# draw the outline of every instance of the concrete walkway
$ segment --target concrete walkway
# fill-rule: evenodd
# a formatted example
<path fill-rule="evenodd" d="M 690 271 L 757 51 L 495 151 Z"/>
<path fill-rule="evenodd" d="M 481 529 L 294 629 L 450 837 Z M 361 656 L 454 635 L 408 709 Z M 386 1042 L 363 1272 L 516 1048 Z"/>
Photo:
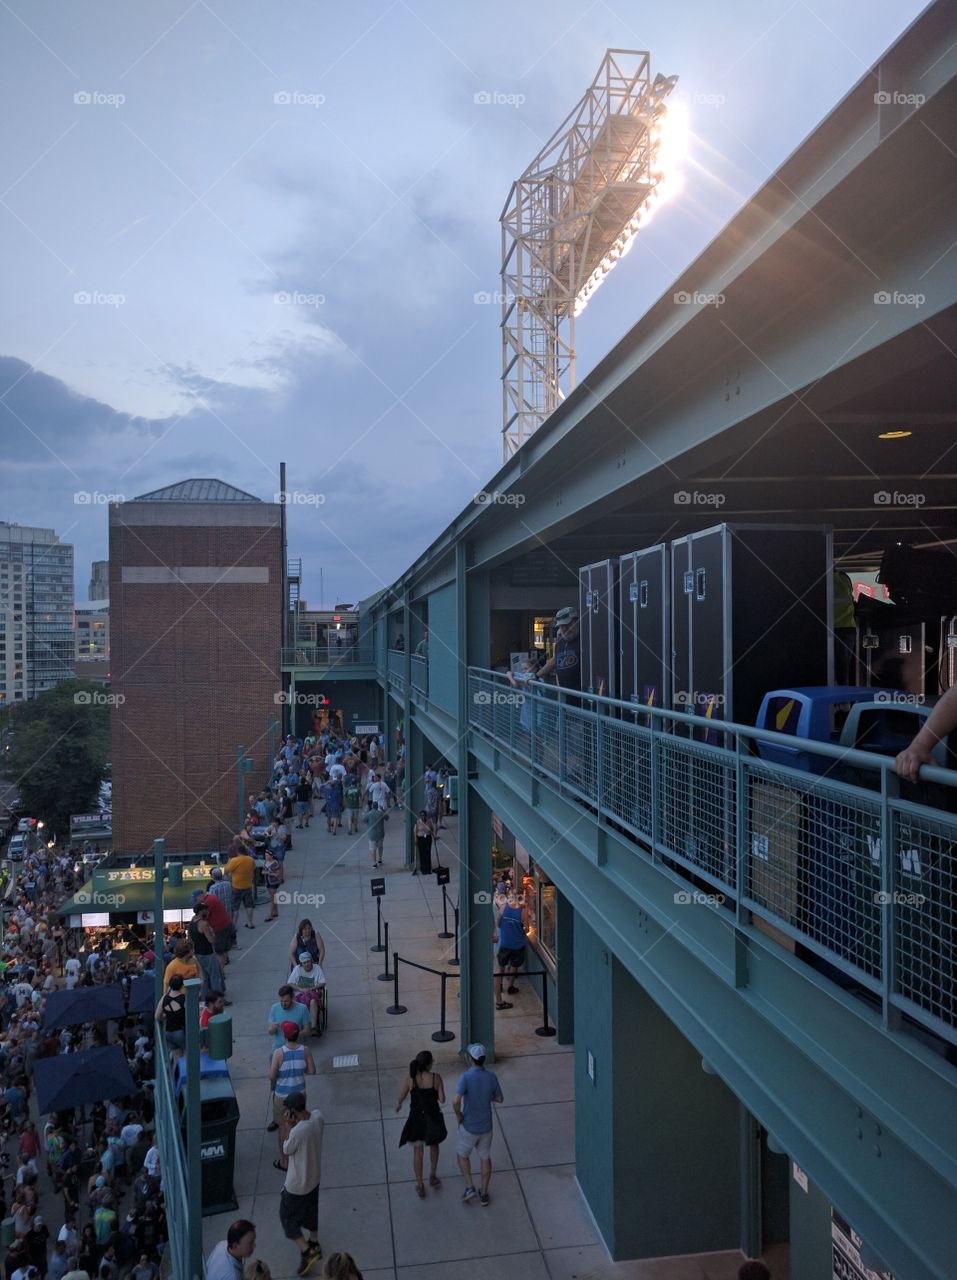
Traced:
<path fill-rule="evenodd" d="M 286 892 L 301 899 L 280 907 L 280 921 L 263 926 L 264 908 L 257 909 L 255 931 L 239 927 L 240 946 L 227 971 L 235 1037 L 230 1070 L 241 1109 L 235 1183 L 239 1210 L 203 1220 L 207 1253 L 239 1216 L 256 1222 L 257 1252 L 277 1278 L 295 1275 L 298 1251 L 283 1235 L 277 1215 L 283 1174 L 271 1166 L 277 1155 L 276 1135 L 265 1132 L 269 1117 L 267 1012 L 288 972 L 286 957 L 298 918 L 310 917 L 325 939 L 329 1002 L 329 1028 L 321 1038 L 306 1037 L 318 1071 L 308 1082 L 309 1104 L 324 1111 L 325 1127 L 319 1233 L 325 1256 L 338 1249 L 351 1253 L 368 1280 L 605 1280 L 733 1280 L 742 1255 L 726 1254 L 640 1263 L 611 1263 L 575 1181 L 573 1055 L 571 1048 L 534 1035 L 542 1010 L 524 981 L 510 1011 L 498 1015 L 495 1066 L 506 1102 L 496 1110 L 490 1208 L 459 1202 L 464 1183 L 455 1163 L 451 1099 L 462 1067 L 457 982 L 449 982 L 448 1024 L 456 1039 L 434 1044 L 430 1035 L 438 1028 L 439 978 L 402 966 L 400 977 L 404 1016 L 388 1015 L 394 987 L 378 980 L 385 957 L 370 952 L 377 930 L 366 835 L 330 837 L 320 816 L 308 831 L 294 831 L 295 846 L 286 859 Z M 441 891 L 434 882 L 403 871 L 403 821 L 396 810 L 387 825 L 383 917 L 390 923 L 390 950 L 434 968 L 445 968 L 452 948 L 436 936 L 442 927 Z M 416 1197 L 410 1147 L 397 1147 L 408 1101 L 399 1117 L 394 1107 L 411 1059 L 423 1047 L 432 1050 L 446 1086 L 449 1138 L 440 1149 L 441 1189 Z M 440 848 L 441 862 L 453 868 L 451 899 L 457 896 L 454 818 Z M 357 1054 L 359 1066 L 335 1068 L 333 1058 Z"/>

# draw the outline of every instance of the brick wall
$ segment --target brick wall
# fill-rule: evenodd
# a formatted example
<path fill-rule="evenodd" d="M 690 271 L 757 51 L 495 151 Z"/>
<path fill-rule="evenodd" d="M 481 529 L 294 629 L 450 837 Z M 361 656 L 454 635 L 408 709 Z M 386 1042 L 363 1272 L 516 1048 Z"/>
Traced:
<path fill-rule="evenodd" d="M 124 504 L 150 508 L 151 523 L 141 523 L 143 511 L 131 512 L 126 523 L 123 504 L 110 512 L 111 691 L 124 699 L 112 712 L 113 846 L 121 852 L 146 852 L 156 837 L 164 837 L 169 852 L 223 849 L 238 825 L 237 746 L 242 744 L 255 763 L 246 790 L 261 784 L 267 767 L 267 725 L 279 715 L 273 696 L 282 688 L 279 669 L 282 622 L 282 547 L 278 507 L 261 504 L 269 525 L 223 526 L 183 525 L 175 504 Z M 267 566 L 268 583 L 239 584 L 123 583 L 123 566 Z M 173 527 L 161 526 L 162 506 L 172 507 Z M 211 504 L 222 522 L 225 504 Z"/>

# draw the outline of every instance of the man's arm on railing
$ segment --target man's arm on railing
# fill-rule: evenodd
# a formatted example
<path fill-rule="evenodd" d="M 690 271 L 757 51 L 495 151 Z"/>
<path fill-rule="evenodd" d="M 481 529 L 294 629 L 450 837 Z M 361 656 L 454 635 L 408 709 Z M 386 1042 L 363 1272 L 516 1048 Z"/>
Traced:
<path fill-rule="evenodd" d="M 957 684 L 945 693 L 920 731 L 905 750 L 896 757 L 895 765 L 898 775 L 912 781 L 917 781 L 921 766 L 933 763 L 932 753 L 937 744 L 957 726 Z"/>

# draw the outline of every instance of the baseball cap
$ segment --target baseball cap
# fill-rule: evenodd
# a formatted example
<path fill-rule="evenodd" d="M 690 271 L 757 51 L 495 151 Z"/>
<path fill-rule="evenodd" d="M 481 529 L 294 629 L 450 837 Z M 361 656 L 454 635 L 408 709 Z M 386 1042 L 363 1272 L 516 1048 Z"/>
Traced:
<path fill-rule="evenodd" d="M 284 1107 L 286 1110 L 301 1111 L 306 1109 L 306 1098 L 304 1093 L 300 1091 L 296 1091 L 287 1095 L 284 1100 Z"/>
<path fill-rule="evenodd" d="M 473 1043 L 467 1046 L 467 1053 L 469 1057 L 476 1061 L 487 1056 L 485 1047 L 479 1043 Z"/>
<path fill-rule="evenodd" d="M 214 866 L 211 871 L 211 875 L 213 879 L 218 879 L 222 878 L 223 873 L 222 868 L 218 866 Z"/>
<path fill-rule="evenodd" d="M 298 1038 L 299 1030 L 298 1024 L 290 1020 L 282 1022 L 280 1028 L 285 1038 L 290 1039 Z"/>
<path fill-rule="evenodd" d="M 300 963 L 308 961 L 312 959 L 311 953 L 307 951 L 304 951 L 299 954 L 298 959 Z"/>
<path fill-rule="evenodd" d="M 577 620 L 579 616 L 578 610 L 572 606 L 567 606 L 562 608 L 556 613 L 554 621 L 557 626 L 567 625 Z"/>

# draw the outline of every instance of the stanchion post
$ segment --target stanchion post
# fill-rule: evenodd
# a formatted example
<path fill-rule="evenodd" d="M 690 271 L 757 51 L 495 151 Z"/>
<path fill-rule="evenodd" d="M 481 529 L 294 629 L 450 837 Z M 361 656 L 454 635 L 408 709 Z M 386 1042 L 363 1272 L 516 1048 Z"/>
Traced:
<path fill-rule="evenodd" d="M 457 967 L 460 965 L 459 948 L 459 909 L 457 905 L 454 908 L 454 935 L 455 941 L 453 957 L 448 960 L 449 965 Z"/>
<path fill-rule="evenodd" d="M 547 988 L 548 980 L 547 971 L 542 971 L 542 996 L 543 1018 L 543 1025 L 535 1030 L 535 1035 L 542 1037 L 547 1037 L 554 1036 L 556 1032 L 555 1028 L 549 1025 Z"/>
<path fill-rule="evenodd" d="M 393 957 L 394 1002 L 392 1006 L 388 1007 L 386 1011 L 388 1014 L 397 1015 L 407 1012 L 407 1007 L 399 1003 L 399 977 L 398 970 L 399 956 L 397 952 L 392 955 Z"/>
<path fill-rule="evenodd" d="M 385 923 L 385 944 L 383 948 L 385 955 L 385 971 L 377 976 L 379 981 L 392 981 L 392 975 L 389 970 L 389 952 L 388 948 L 389 940 L 389 925 L 387 921 Z"/>
<path fill-rule="evenodd" d="M 381 897 L 376 896 L 377 916 L 377 944 L 370 948 L 371 952 L 376 953 L 381 953 L 386 949 L 382 941 Z"/>
<path fill-rule="evenodd" d="M 448 930 L 447 911 L 447 889 L 445 883 L 442 886 L 443 910 L 443 931 L 438 934 L 438 937 L 442 939 L 448 939 L 452 937 L 452 933 Z"/>
<path fill-rule="evenodd" d="M 454 1033 L 446 1028 L 446 988 L 447 980 L 449 975 L 443 972 L 440 976 L 441 980 L 440 1015 L 440 1030 L 432 1034 L 432 1041 L 443 1043 L 454 1039 Z"/>

